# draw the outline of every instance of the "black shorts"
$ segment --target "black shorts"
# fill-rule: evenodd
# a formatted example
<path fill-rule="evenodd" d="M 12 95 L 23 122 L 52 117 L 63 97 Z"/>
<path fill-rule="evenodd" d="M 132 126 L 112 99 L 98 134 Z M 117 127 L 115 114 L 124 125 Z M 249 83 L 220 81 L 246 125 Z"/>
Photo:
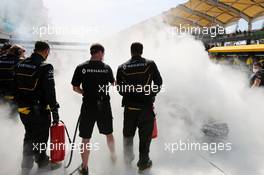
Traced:
<path fill-rule="evenodd" d="M 93 129 L 96 122 L 99 130 L 99 133 L 106 135 L 114 133 L 113 132 L 113 120 L 110 102 L 108 101 L 104 101 L 106 102 L 101 102 L 100 104 L 96 103 L 83 103 L 82 105 L 80 117 L 79 134 L 81 138 L 89 139 L 92 137 Z"/>

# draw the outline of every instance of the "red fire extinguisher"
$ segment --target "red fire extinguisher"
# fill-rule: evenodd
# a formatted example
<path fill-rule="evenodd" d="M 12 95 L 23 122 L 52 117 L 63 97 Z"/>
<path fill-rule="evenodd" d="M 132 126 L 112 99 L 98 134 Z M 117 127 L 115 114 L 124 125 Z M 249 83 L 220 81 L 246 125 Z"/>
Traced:
<path fill-rule="evenodd" d="M 58 163 L 64 160 L 65 158 L 65 127 L 64 123 L 61 122 L 57 124 L 53 124 L 50 128 L 50 135 L 51 133 L 50 142 L 51 142 L 50 146 L 50 150 L 51 162 L 54 163 Z"/>

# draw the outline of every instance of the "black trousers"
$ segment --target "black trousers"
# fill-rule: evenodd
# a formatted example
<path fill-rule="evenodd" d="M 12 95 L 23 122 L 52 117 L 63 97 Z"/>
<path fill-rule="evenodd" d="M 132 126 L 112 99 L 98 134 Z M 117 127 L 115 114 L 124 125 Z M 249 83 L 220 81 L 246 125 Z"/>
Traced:
<path fill-rule="evenodd" d="M 140 139 L 139 148 L 139 162 L 144 163 L 146 163 L 149 159 L 150 146 L 152 138 L 152 135 L 154 124 L 155 115 L 152 106 L 138 108 L 126 106 L 124 110 L 124 125 L 123 129 L 124 143 L 124 150 L 125 160 L 126 162 L 130 162 L 134 159 L 133 146 L 133 139 L 135 135 L 136 130 L 138 129 L 139 139 Z"/>
<path fill-rule="evenodd" d="M 38 163 L 39 163 L 47 157 L 46 152 L 46 150 L 48 146 L 47 144 L 49 136 L 49 130 L 51 122 L 51 118 L 50 111 L 38 106 L 34 106 L 29 108 L 31 113 L 27 114 L 20 113 L 20 118 L 24 126 L 25 130 L 23 149 L 23 153 L 22 168 L 32 168 L 33 166 L 34 160 Z"/>

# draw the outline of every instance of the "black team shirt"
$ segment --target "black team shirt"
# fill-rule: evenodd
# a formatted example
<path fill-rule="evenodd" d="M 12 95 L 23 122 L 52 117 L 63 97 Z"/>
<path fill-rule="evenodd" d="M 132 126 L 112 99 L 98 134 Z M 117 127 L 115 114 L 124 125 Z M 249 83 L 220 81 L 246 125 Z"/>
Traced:
<path fill-rule="evenodd" d="M 74 86 L 82 86 L 84 92 L 83 97 L 83 102 L 89 102 L 93 103 L 97 101 L 98 100 L 110 100 L 110 97 L 108 92 L 110 83 L 114 83 L 114 78 L 112 70 L 109 66 L 101 61 L 99 61 L 89 60 L 77 66 L 74 73 L 71 84 Z"/>

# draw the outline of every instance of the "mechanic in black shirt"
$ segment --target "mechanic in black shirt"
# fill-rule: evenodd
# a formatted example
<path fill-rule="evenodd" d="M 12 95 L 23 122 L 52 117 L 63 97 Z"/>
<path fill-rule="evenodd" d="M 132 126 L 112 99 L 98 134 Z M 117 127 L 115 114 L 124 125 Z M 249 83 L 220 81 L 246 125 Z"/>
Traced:
<path fill-rule="evenodd" d="M 53 119 L 53 123 L 59 123 L 59 116 L 58 111 L 59 105 L 56 99 L 54 76 L 53 74 L 54 70 L 52 65 L 44 62 L 46 61 L 50 51 L 50 47 L 46 42 L 38 41 L 35 45 L 34 53 L 28 58 L 19 63 L 15 71 L 15 78 L 16 86 L 17 90 L 16 99 L 18 105 L 20 117 L 25 129 L 24 143 L 23 148 L 22 174 L 28 174 L 33 166 L 35 160 L 39 168 L 43 168 L 50 164 L 49 158 L 46 153 L 47 144 L 49 136 L 49 130 L 51 122 L 51 112 Z"/>
<path fill-rule="evenodd" d="M 255 62 L 253 65 L 253 75 L 251 76 L 250 83 L 251 88 L 259 87 L 263 87 L 264 85 L 264 66 L 262 62 Z"/>
<path fill-rule="evenodd" d="M 2 56 L 0 56 L 0 93 L 4 100 L 14 100 L 15 87 L 14 76 L 14 70 L 21 58 L 24 58 L 25 49 L 21 46 L 17 45 L 13 45 L 8 51 L 6 54 L 2 54 Z"/>
<path fill-rule="evenodd" d="M 139 137 L 140 141 L 139 150 L 139 160 L 137 164 L 140 172 L 146 170 L 152 166 L 152 162 L 149 157 L 149 152 L 151 140 L 152 133 L 154 124 L 155 116 L 153 109 L 153 105 L 155 97 L 160 90 L 162 83 L 162 79 L 158 69 L 154 61 L 143 58 L 141 56 L 143 52 L 143 44 L 135 42 L 131 46 L 131 52 L 132 58 L 125 63 L 119 66 L 117 73 L 117 84 L 118 92 L 123 96 L 122 105 L 124 108 L 124 125 L 123 129 L 124 143 L 124 152 L 125 160 L 126 164 L 130 164 L 133 160 L 135 156 L 133 152 L 133 140 L 137 127 L 139 130 Z"/>
<path fill-rule="evenodd" d="M 104 51 L 104 47 L 99 44 L 93 44 L 90 49 L 91 59 L 78 66 L 75 71 L 73 77 L 72 82 L 73 90 L 83 96 L 83 103 L 81 109 L 79 131 L 80 131 L 79 135 L 82 139 L 83 147 L 83 153 L 81 154 L 82 160 L 82 168 L 80 174 L 84 175 L 88 175 L 88 160 L 90 152 L 86 145 L 89 145 L 95 123 L 97 123 L 98 128 L 100 133 L 106 135 L 108 146 L 111 153 L 111 158 L 114 163 L 116 160 L 115 147 L 115 143 L 113 135 L 113 120 L 111 108 L 110 103 L 109 88 L 109 84 L 114 85 L 115 82 L 111 68 L 107 64 L 103 63 Z"/>

